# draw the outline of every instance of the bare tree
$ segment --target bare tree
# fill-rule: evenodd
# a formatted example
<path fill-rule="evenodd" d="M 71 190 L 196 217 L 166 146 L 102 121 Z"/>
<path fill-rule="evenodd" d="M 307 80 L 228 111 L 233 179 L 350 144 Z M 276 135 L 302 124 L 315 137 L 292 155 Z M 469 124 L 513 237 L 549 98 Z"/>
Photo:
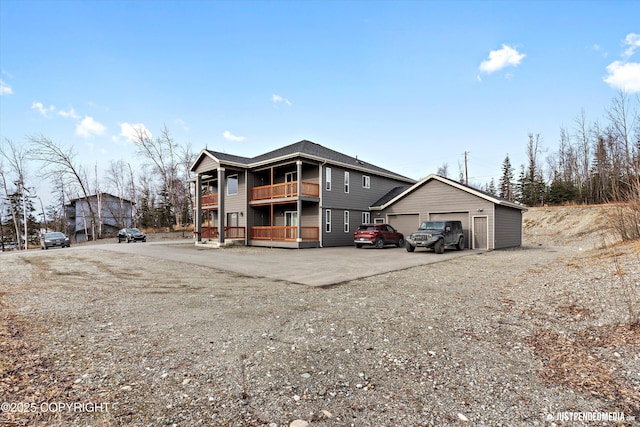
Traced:
<path fill-rule="evenodd" d="M 23 147 L 17 147 L 11 140 L 5 140 L 4 143 L 0 143 L 0 161 L 2 158 L 6 159 L 9 165 L 9 170 L 14 176 L 14 181 L 18 188 L 17 190 L 20 195 L 23 204 L 24 248 L 26 251 L 28 238 L 26 200 L 27 200 L 25 180 L 26 176 L 26 161 L 28 153 Z M 20 245 L 20 231 L 19 226 L 20 222 L 13 203 L 9 203 L 10 208 L 16 234 L 16 238 Z M 9 195 L 9 191 L 3 166 L 0 170 L 2 178 L 5 195 L 7 198 Z"/>
<path fill-rule="evenodd" d="M 129 225 L 125 213 L 127 210 L 125 205 L 129 204 L 132 214 L 134 201 L 132 197 L 133 195 L 131 185 L 133 181 L 133 174 L 131 165 L 123 160 L 119 160 L 115 162 L 111 160 L 107 173 L 106 179 L 111 193 L 118 198 L 119 204 L 118 209 L 113 209 L 113 205 L 109 204 L 108 206 L 112 215 L 119 227 L 125 227 Z"/>
<path fill-rule="evenodd" d="M 61 182 L 69 189 L 74 188 L 79 189 L 83 200 L 85 200 L 88 207 L 89 213 L 90 229 L 93 241 L 98 237 L 96 230 L 97 224 L 96 213 L 89 198 L 90 194 L 89 182 L 86 170 L 76 163 L 75 157 L 76 155 L 72 148 L 66 149 L 52 141 L 44 136 L 40 136 L 29 137 L 33 147 L 31 153 L 34 160 L 41 162 L 44 164 L 43 173 L 45 178 L 52 179 L 56 182 Z M 83 217 L 85 215 L 83 206 Z M 70 190 L 68 195 L 72 194 Z"/>
<path fill-rule="evenodd" d="M 179 153 L 178 151 L 179 147 L 171 135 L 166 125 L 161 131 L 161 135 L 154 140 L 145 129 L 138 129 L 134 141 L 137 144 L 138 154 L 145 158 L 153 167 L 154 171 L 160 179 L 160 193 L 163 197 L 162 201 L 165 211 L 169 213 L 168 224 L 171 228 L 176 222 L 175 214 L 175 210 L 176 195 L 175 188 L 178 181 Z"/>

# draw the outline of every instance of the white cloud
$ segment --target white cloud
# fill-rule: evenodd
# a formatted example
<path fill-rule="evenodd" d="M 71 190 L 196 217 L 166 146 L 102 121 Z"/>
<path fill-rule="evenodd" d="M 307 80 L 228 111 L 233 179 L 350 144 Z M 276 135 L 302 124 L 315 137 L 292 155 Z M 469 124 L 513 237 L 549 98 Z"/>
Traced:
<path fill-rule="evenodd" d="M 236 142 L 240 142 L 244 140 L 246 138 L 242 136 L 236 136 L 232 134 L 228 131 L 226 131 L 223 133 L 223 137 L 227 140 Z"/>
<path fill-rule="evenodd" d="M 60 110 L 58 111 L 58 115 L 65 118 L 78 119 L 81 117 L 75 112 L 74 108 L 70 108 L 68 111 Z"/>
<path fill-rule="evenodd" d="M 631 33 L 626 36 L 624 44 L 628 46 L 624 53 L 624 56 L 628 58 L 632 56 L 635 52 L 636 49 L 640 48 L 640 34 Z"/>
<path fill-rule="evenodd" d="M 147 129 L 145 125 L 141 123 L 134 124 L 124 123 L 120 124 L 121 131 L 120 135 L 127 139 L 130 142 L 135 142 L 141 134 L 151 139 L 153 138 L 152 133 Z"/>
<path fill-rule="evenodd" d="M 9 95 L 13 94 L 13 91 L 11 87 L 7 84 L 4 81 L 0 80 L 0 96 Z"/>
<path fill-rule="evenodd" d="M 38 111 L 41 115 L 45 117 L 49 117 L 49 114 L 55 112 L 55 108 L 52 104 L 48 107 L 44 107 L 44 105 L 40 102 L 34 102 L 31 107 L 31 109 L 34 109 Z"/>
<path fill-rule="evenodd" d="M 488 60 L 483 61 L 479 66 L 480 71 L 490 74 L 496 71 L 498 71 L 510 66 L 518 66 L 522 60 L 526 55 L 518 52 L 517 50 L 505 44 L 503 44 L 501 49 L 490 51 Z"/>
<path fill-rule="evenodd" d="M 627 63 L 620 61 L 615 61 L 606 67 L 608 75 L 602 79 L 613 88 L 618 89 L 632 93 L 636 93 L 640 92 L 640 63 Z"/>
<path fill-rule="evenodd" d="M 106 127 L 89 116 L 86 116 L 76 127 L 76 134 L 81 137 L 88 138 L 94 136 L 102 135 L 106 132 Z"/>
<path fill-rule="evenodd" d="M 183 120 L 178 118 L 178 119 L 175 120 L 175 123 L 179 126 L 185 131 L 189 131 L 190 129 L 187 123 Z"/>
<path fill-rule="evenodd" d="M 273 94 L 272 97 L 272 102 L 275 104 L 281 103 L 285 103 L 287 106 L 291 106 L 292 104 L 289 100 L 279 95 Z"/>

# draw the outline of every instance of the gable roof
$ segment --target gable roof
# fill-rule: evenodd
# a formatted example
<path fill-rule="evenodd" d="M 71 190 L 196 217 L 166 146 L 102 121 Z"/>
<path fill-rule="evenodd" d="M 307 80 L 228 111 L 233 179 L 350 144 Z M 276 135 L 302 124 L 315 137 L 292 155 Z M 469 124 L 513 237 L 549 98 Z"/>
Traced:
<path fill-rule="evenodd" d="M 369 208 L 372 210 L 382 210 L 403 198 L 427 183 L 434 180 L 438 181 L 481 198 L 489 201 L 495 204 L 524 211 L 528 210 L 526 206 L 497 197 L 488 193 L 452 180 L 435 174 L 432 174 L 411 186 L 405 187 L 397 187 L 393 189 Z"/>
<path fill-rule="evenodd" d="M 89 199 L 97 199 L 98 195 L 98 194 L 102 197 L 116 199 L 121 200 L 128 203 L 132 203 L 132 201 L 131 200 L 116 196 L 112 194 L 104 192 L 99 192 L 101 193 L 89 195 L 85 198 L 86 197 L 77 197 L 69 200 L 69 204 L 76 203 L 74 202 Z"/>
<path fill-rule="evenodd" d="M 365 171 L 375 174 L 389 177 L 415 184 L 415 180 L 385 169 L 363 161 L 356 157 L 352 157 L 307 140 L 303 140 L 298 142 L 276 149 L 252 158 L 245 157 L 227 154 L 210 150 L 203 150 L 192 165 L 190 170 L 194 170 L 197 165 L 203 156 L 208 156 L 219 163 L 249 168 L 262 166 L 273 162 L 292 158 L 301 157 L 319 161 L 325 161 L 353 169 Z"/>

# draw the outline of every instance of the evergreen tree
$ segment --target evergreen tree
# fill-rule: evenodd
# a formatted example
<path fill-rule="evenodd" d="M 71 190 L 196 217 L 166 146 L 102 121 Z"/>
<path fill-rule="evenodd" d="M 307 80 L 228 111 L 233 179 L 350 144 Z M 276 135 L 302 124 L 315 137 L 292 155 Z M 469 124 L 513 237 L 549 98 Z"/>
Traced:
<path fill-rule="evenodd" d="M 499 197 L 511 201 L 515 201 L 514 186 L 514 176 L 513 174 L 514 170 L 511 164 L 508 154 L 507 154 L 503 162 L 502 167 L 502 174 L 499 185 L 500 186 L 499 193 Z"/>

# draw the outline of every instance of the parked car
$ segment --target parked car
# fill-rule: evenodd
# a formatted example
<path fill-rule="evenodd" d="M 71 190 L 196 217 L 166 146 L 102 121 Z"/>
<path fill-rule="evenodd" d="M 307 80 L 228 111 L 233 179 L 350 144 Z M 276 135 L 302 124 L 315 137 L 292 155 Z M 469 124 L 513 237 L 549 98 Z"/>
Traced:
<path fill-rule="evenodd" d="M 361 224 L 354 233 L 354 243 L 357 248 L 360 248 L 364 245 L 370 245 L 380 249 L 386 245 L 393 244 L 399 247 L 404 246 L 404 235 L 396 230 L 391 225 L 385 224 Z"/>
<path fill-rule="evenodd" d="M 137 241 L 146 242 L 146 235 L 137 228 L 123 228 L 118 232 L 117 237 L 118 243 L 125 241 L 128 243 Z"/>
<path fill-rule="evenodd" d="M 444 253 L 445 247 L 454 247 L 458 250 L 464 249 L 464 236 L 461 221 L 426 221 L 422 223 L 417 231 L 412 233 L 407 237 L 406 248 L 407 252 L 414 252 L 417 247 L 432 248 L 436 253 L 440 254 Z"/>
<path fill-rule="evenodd" d="M 41 235 L 40 241 L 41 245 L 41 249 L 46 250 L 52 247 L 59 247 L 63 248 L 66 247 L 70 247 L 70 240 L 68 236 L 61 232 L 48 232 Z"/>

